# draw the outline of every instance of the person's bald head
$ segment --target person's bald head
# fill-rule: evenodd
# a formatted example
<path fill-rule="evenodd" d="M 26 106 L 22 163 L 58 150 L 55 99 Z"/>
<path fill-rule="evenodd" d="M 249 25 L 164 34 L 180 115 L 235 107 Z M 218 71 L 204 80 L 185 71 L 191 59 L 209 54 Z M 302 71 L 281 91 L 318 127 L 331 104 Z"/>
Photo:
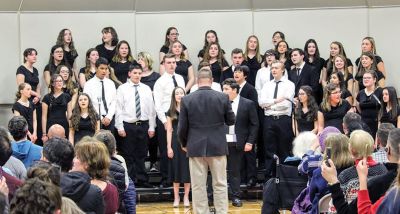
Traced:
<path fill-rule="evenodd" d="M 65 134 L 65 130 L 62 126 L 58 124 L 53 124 L 55 125 L 52 125 L 49 129 L 47 134 L 49 139 L 54 137 L 65 138 L 66 138 Z"/>

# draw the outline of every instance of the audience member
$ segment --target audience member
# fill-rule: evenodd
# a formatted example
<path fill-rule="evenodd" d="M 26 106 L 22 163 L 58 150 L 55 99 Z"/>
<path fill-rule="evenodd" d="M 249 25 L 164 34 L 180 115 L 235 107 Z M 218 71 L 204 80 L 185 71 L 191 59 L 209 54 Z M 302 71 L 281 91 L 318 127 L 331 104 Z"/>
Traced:
<path fill-rule="evenodd" d="M 379 126 L 376 136 L 375 143 L 375 147 L 377 151 L 372 154 L 373 159 L 377 162 L 380 163 L 385 163 L 388 161 L 387 156 L 387 154 L 385 150 L 387 143 L 388 137 L 391 130 L 395 129 L 395 125 L 394 127 L 393 124 L 389 123 L 381 123 Z"/>
<path fill-rule="evenodd" d="M 74 149 L 73 145 L 64 138 L 56 137 L 51 137 L 46 143 L 43 148 L 42 156 L 41 160 L 47 161 L 53 164 L 57 164 L 60 168 L 63 173 L 67 173 L 68 172 L 72 169 L 74 154 Z"/>

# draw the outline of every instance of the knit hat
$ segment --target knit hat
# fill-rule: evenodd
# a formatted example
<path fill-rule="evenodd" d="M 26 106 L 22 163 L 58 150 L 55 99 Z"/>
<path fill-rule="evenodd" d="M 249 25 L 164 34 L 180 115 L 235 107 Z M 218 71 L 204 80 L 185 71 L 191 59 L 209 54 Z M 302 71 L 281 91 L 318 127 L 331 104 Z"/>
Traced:
<path fill-rule="evenodd" d="M 319 137 L 319 142 L 321 149 L 322 154 L 325 150 L 325 141 L 327 137 L 331 134 L 338 133 L 342 133 L 337 128 L 332 126 L 327 126 L 329 127 L 324 128 Z"/>

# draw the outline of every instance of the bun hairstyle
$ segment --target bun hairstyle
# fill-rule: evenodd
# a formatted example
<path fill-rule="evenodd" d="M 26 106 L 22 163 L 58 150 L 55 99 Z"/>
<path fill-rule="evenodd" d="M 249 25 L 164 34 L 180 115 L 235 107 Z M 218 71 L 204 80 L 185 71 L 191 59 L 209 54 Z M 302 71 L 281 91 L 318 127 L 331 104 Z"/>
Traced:
<path fill-rule="evenodd" d="M 370 134 L 362 130 L 356 130 L 351 133 L 349 142 L 351 147 L 351 152 L 355 159 L 361 159 L 365 157 L 365 158 L 371 155 L 374 149 L 373 147 L 374 143 L 374 140 Z"/>

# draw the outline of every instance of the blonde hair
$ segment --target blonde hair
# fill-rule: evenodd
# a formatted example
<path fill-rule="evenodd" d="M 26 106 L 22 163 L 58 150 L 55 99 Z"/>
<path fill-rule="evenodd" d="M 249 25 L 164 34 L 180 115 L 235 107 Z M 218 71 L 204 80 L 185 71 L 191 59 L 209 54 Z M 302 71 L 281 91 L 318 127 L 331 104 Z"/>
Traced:
<path fill-rule="evenodd" d="M 313 143 L 314 142 L 318 140 L 316 135 L 312 132 L 310 131 L 305 131 L 307 132 L 302 132 L 294 139 L 293 144 L 293 156 L 295 157 L 302 158 L 303 156 L 309 149 Z"/>
<path fill-rule="evenodd" d="M 349 166 L 354 162 L 352 158 L 351 154 L 349 150 L 349 139 L 346 135 L 339 133 L 332 133 L 326 138 L 325 143 L 326 148 L 325 149 L 324 155 L 324 159 L 327 159 L 326 155 L 327 153 L 327 147 L 331 147 L 331 159 L 337 168 L 341 168 Z"/>
<path fill-rule="evenodd" d="M 330 96 L 333 91 L 338 88 L 340 89 L 340 86 L 338 85 L 332 84 L 334 83 L 330 83 L 326 85 L 323 90 L 323 99 L 320 105 L 320 106 L 323 110 L 327 112 L 331 111 L 331 109 Z M 338 106 L 342 105 L 342 99 L 340 99 Z"/>
<path fill-rule="evenodd" d="M 251 38 L 254 38 L 257 42 L 256 51 L 255 49 L 256 53 L 256 56 L 255 56 L 257 60 L 258 63 L 261 63 L 262 61 L 262 57 L 260 53 L 260 46 L 258 37 L 254 35 L 250 35 L 252 36 L 249 36 L 246 42 L 246 46 L 244 54 L 245 57 L 247 58 L 249 50 L 248 44 Z"/>
<path fill-rule="evenodd" d="M 351 152 L 355 159 L 360 159 L 372 155 L 373 150 L 374 140 L 370 134 L 362 130 L 356 130 L 351 133 L 349 142 L 351 147 Z"/>
<path fill-rule="evenodd" d="M 66 197 L 62 197 L 61 213 L 64 214 L 85 214 L 85 212 L 84 212 L 78 207 L 74 201 Z"/>
<path fill-rule="evenodd" d="M 138 55 L 138 59 L 141 58 L 142 58 L 149 70 L 152 70 L 153 60 L 151 56 L 148 52 L 139 52 Z"/>

